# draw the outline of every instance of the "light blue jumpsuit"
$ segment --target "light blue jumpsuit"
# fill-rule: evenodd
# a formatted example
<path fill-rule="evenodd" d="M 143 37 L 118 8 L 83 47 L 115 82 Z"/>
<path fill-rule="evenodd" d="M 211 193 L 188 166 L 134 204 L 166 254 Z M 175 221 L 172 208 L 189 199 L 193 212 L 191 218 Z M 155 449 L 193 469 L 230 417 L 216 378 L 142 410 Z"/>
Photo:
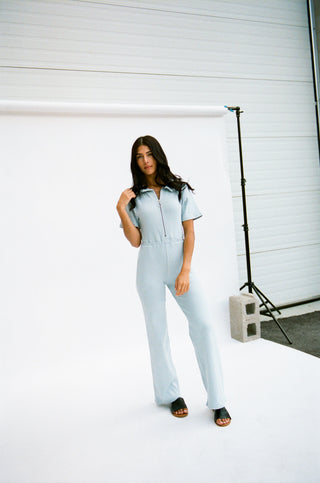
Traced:
<path fill-rule="evenodd" d="M 159 200 L 154 190 L 150 189 L 142 189 L 136 200 L 136 207 L 130 211 L 127 205 L 127 212 L 134 225 L 140 229 L 142 237 L 138 257 L 136 282 L 144 313 L 150 352 L 155 398 L 157 404 L 169 404 L 180 396 L 179 383 L 172 359 L 168 334 L 165 303 L 167 286 L 175 299 L 188 319 L 190 335 L 195 351 L 202 378 L 207 394 L 207 404 L 209 408 L 216 409 L 225 406 L 225 401 L 220 358 L 215 338 L 212 319 L 208 303 L 198 280 L 192 268 L 190 272 L 190 288 L 184 295 L 175 296 L 175 281 L 182 268 L 184 235 L 182 222 L 191 219 L 196 219 L 202 216 L 196 205 L 192 192 L 184 185 L 180 202 L 176 190 L 167 186 L 162 187 Z"/>

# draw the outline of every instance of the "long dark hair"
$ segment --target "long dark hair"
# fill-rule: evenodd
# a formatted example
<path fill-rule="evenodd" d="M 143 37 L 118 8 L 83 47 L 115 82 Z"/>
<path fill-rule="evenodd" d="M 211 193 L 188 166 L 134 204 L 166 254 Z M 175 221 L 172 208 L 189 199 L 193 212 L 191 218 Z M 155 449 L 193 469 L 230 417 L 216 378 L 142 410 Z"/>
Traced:
<path fill-rule="evenodd" d="M 154 137 L 147 135 L 138 138 L 133 144 L 131 154 L 131 165 L 130 165 L 132 174 L 133 182 L 132 190 L 138 197 L 140 190 L 147 187 L 145 176 L 138 166 L 137 159 L 137 151 L 140 146 L 147 146 L 150 150 L 157 163 L 157 168 L 155 180 L 158 185 L 163 186 L 168 186 L 178 191 L 178 198 L 181 199 L 181 190 L 186 185 L 191 191 L 195 191 L 188 182 L 183 181 L 181 177 L 172 173 L 168 164 L 167 158 L 159 142 Z M 130 209 L 135 208 L 135 199 L 133 198 L 130 202 Z"/>

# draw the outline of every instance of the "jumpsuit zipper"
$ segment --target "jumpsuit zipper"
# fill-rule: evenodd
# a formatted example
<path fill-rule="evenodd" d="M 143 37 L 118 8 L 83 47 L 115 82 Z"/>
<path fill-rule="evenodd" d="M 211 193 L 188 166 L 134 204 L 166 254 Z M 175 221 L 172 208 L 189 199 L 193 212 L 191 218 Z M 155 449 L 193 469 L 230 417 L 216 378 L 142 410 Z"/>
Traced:
<path fill-rule="evenodd" d="M 166 231 L 165 227 L 163 214 L 160 200 L 158 200 L 159 204 L 160 211 L 161 215 L 162 221 L 164 231 L 164 235 L 166 238 L 167 234 L 166 236 Z"/>

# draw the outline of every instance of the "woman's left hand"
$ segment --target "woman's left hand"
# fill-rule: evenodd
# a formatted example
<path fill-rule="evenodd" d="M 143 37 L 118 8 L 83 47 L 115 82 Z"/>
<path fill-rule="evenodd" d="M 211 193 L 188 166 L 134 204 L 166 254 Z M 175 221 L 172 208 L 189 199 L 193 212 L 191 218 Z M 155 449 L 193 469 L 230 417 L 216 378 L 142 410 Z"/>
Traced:
<path fill-rule="evenodd" d="M 181 271 L 178 276 L 175 282 L 176 297 L 182 295 L 188 291 L 189 289 L 190 282 L 189 281 L 189 272 Z"/>

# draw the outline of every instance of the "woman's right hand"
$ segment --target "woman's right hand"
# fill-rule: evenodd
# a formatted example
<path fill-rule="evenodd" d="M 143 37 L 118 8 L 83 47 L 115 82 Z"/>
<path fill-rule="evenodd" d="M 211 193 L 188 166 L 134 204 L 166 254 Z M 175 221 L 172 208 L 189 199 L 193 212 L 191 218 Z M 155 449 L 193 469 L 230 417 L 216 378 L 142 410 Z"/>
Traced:
<path fill-rule="evenodd" d="M 128 204 L 132 198 L 135 198 L 136 196 L 132 189 L 126 189 L 126 190 L 122 192 L 117 204 L 117 210 L 125 209 Z"/>

